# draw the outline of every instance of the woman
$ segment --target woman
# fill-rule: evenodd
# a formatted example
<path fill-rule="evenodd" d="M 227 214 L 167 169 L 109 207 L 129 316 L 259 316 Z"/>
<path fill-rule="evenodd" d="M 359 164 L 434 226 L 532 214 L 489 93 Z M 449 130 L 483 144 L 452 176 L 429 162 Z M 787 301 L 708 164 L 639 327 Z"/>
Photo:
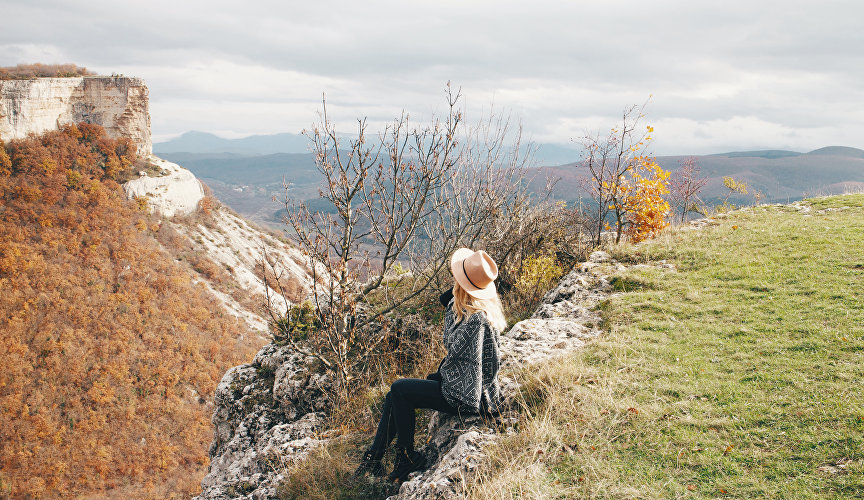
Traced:
<path fill-rule="evenodd" d="M 383 411 L 372 446 L 365 453 L 356 473 L 370 472 L 377 476 L 383 475 L 382 456 L 393 437 L 397 436 L 394 469 L 388 479 L 402 481 L 411 473 L 426 466 L 424 455 L 414 450 L 415 408 L 427 408 L 451 414 L 496 414 L 500 396 L 497 374 L 499 367 L 499 333 L 507 326 L 494 283 L 498 273 L 497 265 L 486 252 L 460 248 L 451 257 L 451 270 L 455 281 L 453 290 L 442 295 L 441 299 L 446 308 L 444 324 L 444 342 L 447 353 L 437 372 L 424 379 L 400 379 L 394 382 L 384 400 Z"/>

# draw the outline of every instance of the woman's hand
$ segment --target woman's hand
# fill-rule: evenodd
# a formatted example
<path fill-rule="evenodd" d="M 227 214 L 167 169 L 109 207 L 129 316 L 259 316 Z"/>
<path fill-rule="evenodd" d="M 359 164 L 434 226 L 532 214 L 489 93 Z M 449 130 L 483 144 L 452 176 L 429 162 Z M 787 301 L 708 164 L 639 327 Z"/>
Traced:
<path fill-rule="evenodd" d="M 443 380 L 441 375 L 440 372 L 440 368 L 444 361 L 443 359 L 439 364 L 438 368 L 435 372 L 428 375 L 426 377 L 427 380 L 431 380 L 438 381 L 439 383 Z"/>

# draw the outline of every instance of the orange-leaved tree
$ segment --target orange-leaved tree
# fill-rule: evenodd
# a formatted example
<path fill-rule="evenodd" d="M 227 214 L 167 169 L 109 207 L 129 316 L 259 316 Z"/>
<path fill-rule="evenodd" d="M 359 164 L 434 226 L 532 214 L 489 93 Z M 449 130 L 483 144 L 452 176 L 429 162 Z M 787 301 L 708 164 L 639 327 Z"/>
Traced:
<path fill-rule="evenodd" d="M 636 187 L 633 175 L 641 164 L 640 158 L 645 157 L 652 140 L 653 127 L 649 125 L 642 127 L 643 113 L 646 103 L 641 106 L 630 106 L 624 109 L 620 123 L 611 129 L 608 134 L 587 134 L 577 140 L 583 151 L 580 166 L 586 167 L 589 175 L 584 178 L 585 187 L 596 204 L 593 241 L 595 245 L 600 245 L 603 227 L 609 227 L 608 220 L 613 218 L 616 230 L 616 242 L 620 241 L 622 235 L 629 224 L 628 213 L 631 208 L 632 191 Z"/>
<path fill-rule="evenodd" d="M 603 188 L 610 192 L 610 202 L 608 209 L 615 215 L 616 244 L 624 234 L 630 241 L 635 243 L 654 236 L 668 225 L 666 218 L 672 208 L 663 196 L 669 193 L 668 189 L 670 172 L 663 170 L 652 157 L 645 156 L 636 156 L 630 160 L 620 174 L 614 180 L 604 182 Z"/>
<path fill-rule="evenodd" d="M 627 195 L 624 199 L 626 210 L 627 225 L 624 232 L 632 243 L 635 243 L 653 237 L 669 224 L 667 217 L 671 210 L 670 205 L 664 196 L 670 192 L 668 188 L 670 172 L 662 169 L 653 158 L 642 156 L 635 158 L 633 167 L 629 170 L 630 178 L 627 183 L 629 188 Z"/>

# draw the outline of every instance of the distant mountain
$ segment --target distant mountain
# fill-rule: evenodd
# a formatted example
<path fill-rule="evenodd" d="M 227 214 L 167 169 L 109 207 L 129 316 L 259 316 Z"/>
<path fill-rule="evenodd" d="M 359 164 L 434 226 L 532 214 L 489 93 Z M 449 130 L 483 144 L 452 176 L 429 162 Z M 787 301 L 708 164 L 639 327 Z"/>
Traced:
<path fill-rule="evenodd" d="M 265 225 L 280 226 L 278 212 L 284 205 L 272 199 L 290 198 L 316 201 L 320 175 L 314 165 L 314 157 L 311 153 L 243 154 L 235 152 L 217 152 L 233 141 L 202 133 L 198 151 L 203 151 L 207 143 L 212 150 L 203 152 L 161 153 L 162 157 L 185 166 L 211 187 L 218 198 L 245 216 Z M 805 153 L 783 150 L 737 151 L 696 157 L 702 172 L 709 180 L 701 195 L 709 204 L 725 195 L 723 176 L 729 176 L 747 183 L 752 191 L 762 192 L 762 201 L 790 201 L 813 195 L 842 193 L 847 190 L 864 188 L 864 151 L 852 147 L 831 146 Z M 553 193 L 556 199 L 568 201 L 586 200 L 588 196 L 582 187 L 587 171 L 577 165 L 579 152 L 561 145 L 537 144 L 538 152 L 535 156 L 534 187 L 541 188 L 549 176 L 560 179 Z M 665 169 L 675 172 L 684 156 L 657 156 L 658 163 Z M 750 195 L 732 200 L 737 203 L 749 203 L 754 199 Z M 285 191 L 283 181 L 291 183 L 289 190 Z M 163 143 L 154 145 L 156 151 L 160 150 Z"/>
<path fill-rule="evenodd" d="M 307 184 L 319 182 L 320 175 L 315 166 L 312 153 L 298 154 L 280 153 L 255 156 L 173 153 L 162 153 L 161 157 L 180 164 L 194 173 L 198 177 L 205 180 L 214 179 L 231 184 L 244 185 L 282 184 L 283 180 L 295 184 Z"/>
<path fill-rule="evenodd" d="M 537 143 L 534 155 L 534 159 L 537 166 L 545 166 L 562 165 L 572 163 L 579 160 L 580 152 L 577 148 L 557 144 L 545 143 Z"/>
<path fill-rule="evenodd" d="M 723 156 L 731 158 L 756 157 L 769 159 L 800 156 L 802 153 L 793 151 L 781 150 L 760 150 L 756 151 L 733 152 L 717 154 L 708 156 Z"/>
<path fill-rule="evenodd" d="M 856 148 L 840 146 L 831 146 L 829 147 L 824 147 L 805 154 L 810 155 L 822 155 L 841 156 L 853 158 L 864 158 L 864 150 Z"/>
<path fill-rule="evenodd" d="M 197 155 L 205 154 L 227 157 L 232 154 L 245 156 L 266 155 L 280 153 L 309 154 L 310 140 L 301 134 L 284 133 L 268 135 L 257 135 L 236 139 L 226 139 L 210 133 L 197 131 L 190 131 L 174 139 L 154 144 L 153 149 L 155 154 L 163 156 L 170 153 L 174 161 L 183 161 L 176 155 L 180 153 L 189 153 Z M 571 163 L 579 159 L 579 150 L 572 146 L 548 143 L 536 143 L 535 148 L 534 161 L 537 166 L 550 166 Z M 199 156 L 194 159 L 204 159 Z"/>
<path fill-rule="evenodd" d="M 161 155 L 168 153 L 233 153 L 245 155 L 262 155 L 278 153 L 309 153 L 308 147 L 310 143 L 306 137 L 300 134 L 284 133 L 268 135 L 257 135 L 236 139 L 226 139 L 207 132 L 190 131 L 174 139 L 154 144 L 154 153 Z"/>

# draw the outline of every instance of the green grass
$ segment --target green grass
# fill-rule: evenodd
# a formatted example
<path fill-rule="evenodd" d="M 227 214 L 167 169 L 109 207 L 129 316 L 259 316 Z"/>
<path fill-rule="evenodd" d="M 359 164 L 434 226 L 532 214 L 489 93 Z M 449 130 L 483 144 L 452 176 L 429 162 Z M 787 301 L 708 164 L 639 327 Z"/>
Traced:
<path fill-rule="evenodd" d="M 805 215 L 790 207 L 763 207 L 731 213 L 720 225 L 696 231 L 672 231 L 653 241 L 622 251 L 619 257 L 640 263 L 665 259 L 676 264 L 677 272 L 644 267 L 625 271 L 612 282 L 618 294 L 601 305 L 608 333 L 567 359 L 541 367 L 526 374 L 527 414 L 520 431 L 492 450 L 492 458 L 470 489 L 476 497 L 544 498 L 585 497 L 640 498 L 702 497 L 845 498 L 864 496 L 864 242 L 864 194 L 807 200 L 814 210 Z"/>

